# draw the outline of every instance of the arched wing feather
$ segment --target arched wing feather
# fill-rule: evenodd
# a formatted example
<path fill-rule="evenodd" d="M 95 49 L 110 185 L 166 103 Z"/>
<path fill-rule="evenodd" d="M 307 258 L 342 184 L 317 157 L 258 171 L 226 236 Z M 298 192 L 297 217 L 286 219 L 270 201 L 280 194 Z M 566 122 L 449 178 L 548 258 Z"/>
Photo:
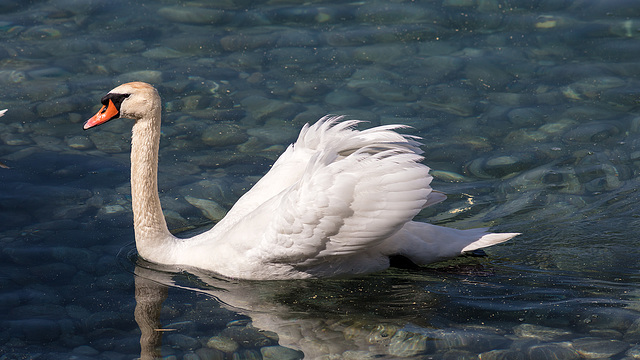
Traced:
<path fill-rule="evenodd" d="M 300 180 L 273 199 L 270 208 L 275 210 L 258 247 L 250 251 L 264 263 L 286 263 L 307 266 L 330 257 L 354 254 L 381 243 L 414 217 L 425 205 L 431 192 L 429 168 L 419 163 L 422 158 L 413 150 L 413 144 L 406 142 L 380 142 L 355 149 L 350 149 L 348 155 L 344 156 L 344 147 L 331 146 L 318 153 L 311 159 Z"/>

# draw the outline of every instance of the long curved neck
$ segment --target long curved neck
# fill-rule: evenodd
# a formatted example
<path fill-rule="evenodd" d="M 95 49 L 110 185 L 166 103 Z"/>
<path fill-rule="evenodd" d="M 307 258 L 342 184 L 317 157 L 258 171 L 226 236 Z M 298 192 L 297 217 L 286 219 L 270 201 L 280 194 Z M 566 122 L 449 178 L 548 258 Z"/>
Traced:
<path fill-rule="evenodd" d="M 160 98 L 152 99 L 152 105 L 150 111 L 142 118 L 137 120 L 132 130 L 131 165 L 131 188 L 136 246 L 140 255 L 150 261 L 165 263 L 171 262 L 166 258 L 172 254 L 166 247 L 175 239 L 168 230 L 159 199 L 157 181 L 159 143 L 160 139 L 161 111 Z"/>

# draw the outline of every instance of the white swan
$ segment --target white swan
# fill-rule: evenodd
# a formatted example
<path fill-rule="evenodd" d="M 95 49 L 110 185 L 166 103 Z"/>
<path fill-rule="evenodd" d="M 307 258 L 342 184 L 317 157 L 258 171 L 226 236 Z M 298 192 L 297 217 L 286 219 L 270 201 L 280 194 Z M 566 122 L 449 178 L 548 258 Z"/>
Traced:
<path fill-rule="evenodd" d="M 242 196 L 224 218 L 210 230 L 188 239 L 181 239 L 172 235 L 167 228 L 157 190 L 157 173 L 161 120 L 161 101 L 157 91 L 150 85 L 139 81 L 121 85 L 110 91 L 102 100 L 103 108 L 83 125 L 85 130 L 116 118 L 130 118 L 135 120 L 132 131 L 131 164 L 131 186 L 136 246 L 140 256 L 150 261 L 163 264 L 191 266 L 212 271 L 227 277 L 247 279 L 285 279 L 334 276 L 344 274 L 357 274 L 382 270 L 389 266 L 389 255 L 401 255 L 420 265 L 456 256 L 465 251 L 470 251 L 506 241 L 519 233 L 486 233 L 484 229 L 459 230 L 411 221 L 420 210 L 445 199 L 442 193 L 431 191 L 429 168 L 421 163 L 419 143 L 409 136 L 402 136 L 392 130 L 403 126 L 381 126 L 362 131 L 352 129 L 359 121 L 344 121 L 339 117 L 325 117 L 312 126 L 304 125 L 295 144 L 289 146 L 269 171 L 252 189 Z"/>

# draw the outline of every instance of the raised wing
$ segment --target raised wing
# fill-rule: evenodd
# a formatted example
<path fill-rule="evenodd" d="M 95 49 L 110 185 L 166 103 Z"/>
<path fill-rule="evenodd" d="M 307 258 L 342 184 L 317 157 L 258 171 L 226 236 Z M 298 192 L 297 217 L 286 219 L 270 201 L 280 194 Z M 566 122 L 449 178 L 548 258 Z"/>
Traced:
<path fill-rule="evenodd" d="M 414 143 L 387 129 L 374 128 L 372 132 L 363 131 L 354 135 L 365 138 L 396 135 L 405 141 L 377 141 L 359 148 L 337 143 L 316 154 L 309 163 L 299 181 L 269 201 L 267 208 L 273 211 L 260 242 L 250 252 L 250 256 L 263 263 L 277 263 L 296 264 L 302 267 L 311 266 L 330 257 L 348 255 L 363 251 L 380 243 L 397 231 L 426 205 L 431 192 L 429 168 L 419 163 L 422 159 L 416 152 Z"/>
<path fill-rule="evenodd" d="M 272 198 L 299 182 L 312 160 L 317 158 L 320 153 L 335 154 L 337 159 L 341 159 L 359 149 L 384 143 L 397 143 L 415 153 L 421 153 L 418 142 L 411 136 L 404 136 L 390 130 L 404 127 L 399 125 L 377 127 L 362 131 L 352 130 L 361 121 L 351 120 L 344 121 L 342 116 L 327 117 L 322 118 L 313 125 L 304 125 L 295 144 L 290 145 L 273 165 L 270 171 L 236 202 L 225 218 L 216 226 L 221 233 L 229 229 Z"/>

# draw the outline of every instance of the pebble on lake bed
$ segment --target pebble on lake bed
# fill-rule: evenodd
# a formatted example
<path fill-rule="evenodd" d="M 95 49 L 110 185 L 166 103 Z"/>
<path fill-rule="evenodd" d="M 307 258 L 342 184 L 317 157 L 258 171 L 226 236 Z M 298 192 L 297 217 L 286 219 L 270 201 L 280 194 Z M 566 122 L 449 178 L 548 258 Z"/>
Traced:
<path fill-rule="evenodd" d="M 260 350 L 263 360 L 299 360 L 304 358 L 304 354 L 300 351 L 280 346 L 268 346 L 266 347 L 262 347 Z"/>
<path fill-rule="evenodd" d="M 201 136 L 202 141 L 207 145 L 217 147 L 222 147 L 236 145 L 243 143 L 249 139 L 249 137 L 245 131 L 236 124 L 218 123 L 210 126 L 204 130 Z"/>
<path fill-rule="evenodd" d="M 206 345 L 207 347 L 221 351 L 225 353 L 230 354 L 234 352 L 239 348 L 239 344 L 231 338 L 224 336 L 215 336 L 208 339 Z"/>
<path fill-rule="evenodd" d="M 82 136 L 73 136 L 69 138 L 65 138 L 65 143 L 71 148 L 79 150 L 85 150 L 90 149 L 94 147 L 93 143 L 89 138 Z"/>
<path fill-rule="evenodd" d="M 204 215 L 209 219 L 216 222 L 222 219 L 226 214 L 228 210 L 225 209 L 216 202 L 211 200 L 201 199 L 190 196 L 185 196 L 185 200 L 202 211 L 203 215 Z"/>
<path fill-rule="evenodd" d="M 572 332 L 565 330 L 530 324 L 522 324 L 517 326 L 513 330 L 515 335 L 519 337 L 535 339 L 543 341 L 556 341 L 568 338 L 574 334 Z"/>
<path fill-rule="evenodd" d="M 609 358 L 623 352 L 629 348 L 628 344 L 618 340 L 595 338 L 588 337 L 586 338 L 582 338 L 576 339 L 571 342 L 571 346 L 583 357 L 589 359 L 598 359 Z"/>

